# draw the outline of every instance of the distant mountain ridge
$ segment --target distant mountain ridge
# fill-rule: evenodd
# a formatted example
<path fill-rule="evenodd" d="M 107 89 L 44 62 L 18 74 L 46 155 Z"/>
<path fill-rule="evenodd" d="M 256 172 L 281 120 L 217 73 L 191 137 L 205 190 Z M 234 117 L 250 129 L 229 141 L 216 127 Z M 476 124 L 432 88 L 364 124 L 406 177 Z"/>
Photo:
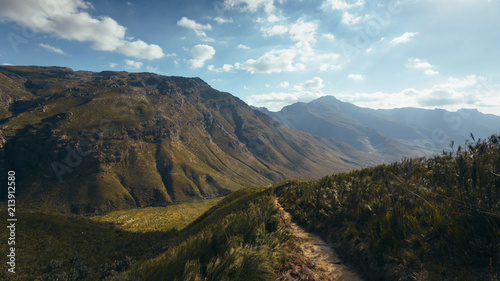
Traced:
<path fill-rule="evenodd" d="M 148 73 L 134 73 L 107 71 L 97 73 L 57 67 L 19 66 L 1 66 L 0 71 L 0 151 L 3 155 L 0 165 L 2 176 L 6 175 L 5 169 L 15 170 L 19 180 L 18 194 L 26 207 L 60 212 L 91 213 L 134 207 L 157 206 L 226 194 L 242 187 L 264 185 L 288 179 L 315 179 L 333 172 L 346 171 L 379 163 L 375 158 L 344 143 L 290 129 L 274 121 L 266 115 L 252 109 L 241 100 L 227 93 L 217 91 L 198 78 L 169 77 Z"/>
<path fill-rule="evenodd" d="M 463 143 L 471 133 L 478 138 L 485 138 L 500 131 L 500 117 L 489 114 L 483 114 L 476 110 L 464 109 L 455 112 L 451 112 L 440 109 L 430 110 L 414 108 L 404 108 L 384 110 L 377 110 L 359 107 L 353 104 L 341 101 L 332 96 L 325 96 L 307 103 L 296 103 L 285 107 L 277 112 L 271 112 L 263 107 L 257 109 L 267 114 L 277 121 L 291 128 L 317 135 L 348 143 L 361 151 L 375 155 L 387 161 L 393 161 L 398 160 L 402 157 L 415 157 L 437 153 L 448 148 L 452 139 L 457 143 Z"/>

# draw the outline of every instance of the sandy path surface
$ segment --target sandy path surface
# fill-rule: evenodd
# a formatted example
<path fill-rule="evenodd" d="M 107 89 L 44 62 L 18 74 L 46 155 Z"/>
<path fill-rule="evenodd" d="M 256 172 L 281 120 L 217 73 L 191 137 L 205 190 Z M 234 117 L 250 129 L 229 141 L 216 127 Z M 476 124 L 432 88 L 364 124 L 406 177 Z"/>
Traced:
<path fill-rule="evenodd" d="M 275 202 L 284 213 L 286 219 L 290 221 L 290 225 L 294 236 L 298 238 L 300 248 L 301 248 L 305 256 L 311 259 L 315 264 L 319 272 L 327 272 L 328 280 L 365 281 L 340 260 L 333 248 L 326 243 L 323 239 L 316 235 L 305 231 L 302 227 L 293 222 L 290 214 L 284 210 L 277 200 Z"/>

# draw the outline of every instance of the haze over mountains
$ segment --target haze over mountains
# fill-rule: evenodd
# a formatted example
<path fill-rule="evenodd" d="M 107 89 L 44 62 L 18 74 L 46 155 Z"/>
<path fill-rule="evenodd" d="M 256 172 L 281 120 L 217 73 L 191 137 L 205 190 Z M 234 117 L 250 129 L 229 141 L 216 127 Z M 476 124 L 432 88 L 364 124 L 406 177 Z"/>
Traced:
<path fill-rule="evenodd" d="M 266 115 L 252 109 L 241 100 L 227 93 L 217 91 L 198 78 L 167 77 L 149 73 L 101 72 L 72 71 L 68 68 L 2 66 L 0 70 L 0 94 L 1 142 L 4 161 L 1 166 L 14 170 L 18 176 L 20 201 L 31 208 L 63 212 L 90 213 L 135 207 L 158 206 L 200 198 L 209 198 L 226 194 L 241 187 L 265 185 L 288 179 L 313 179 L 335 172 L 346 171 L 379 163 L 375 158 L 354 148 L 348 144 L 290 129 L 274 121 Z"/>
<path fill-rule="evenodd" d="M 486 138 L 500 130 L 500 117 L 495 115 L 481 113 L 474 109 L 462 109 L 455 112 L 451 112 L 441 109 L 430 110 L 414 108 L 382 109 L 378 110 L 359 107 L 350 103 L 340 101 L 332 96 L 326 96 L 307 103 L 297 103 L 284 107 L 281 111 L 272 112 L 264 108 L 257 108 L 279 122 L 291 128 L 345 142 L 364 152 L 377 156 L 387 162 L 399 160 L 403 157 L 416 157 L 438 153 L 445 149 L 449 149 L 451 140 L 458 144 L 463 144 L 466 139 L 470 139 L 471 132 L 476 138 Z"/>

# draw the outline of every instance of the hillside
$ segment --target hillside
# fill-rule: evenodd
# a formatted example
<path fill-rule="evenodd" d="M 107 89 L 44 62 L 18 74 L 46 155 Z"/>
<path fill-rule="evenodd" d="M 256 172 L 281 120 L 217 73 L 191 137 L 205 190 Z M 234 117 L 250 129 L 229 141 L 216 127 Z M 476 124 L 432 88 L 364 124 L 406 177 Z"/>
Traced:
<path fill-rule="evenodd" d="M 376 163 L 372 157 L 347 144 L 289 129 L 272 120 L 266 115 L 252 109 L 239 99 L 229 94 L 217 91 L 198 78 L 167 77 L 149 73 L 104 72 L 96 73 L 56 67 L 39 67 L 1 66 L 0 71 L 0 143 L 3 162 L 0 166 L 4 177 L 6 169 L 15 170 L 18 180 L 20 201 L 24 208 L 77 213 L 97 213 L 126 208 L 169 205 L 173 202 L 185 202 L 195 198 L 212 198 L 247 186 L 266 185 L 287 179 L 313 179 L 333 172 L 346 171 Z"/>
<path fill-rule="evenodd" d="M 280 201 L 296 220 L 308 230 L 320 235 L 329 243 L 336 245 L 342 257 L 354 265 L 371 280 L 499 280 L 500 268 L 500 160 L 500 138 L 494 135 L 486 140 L 467 143 L 463 146 L 455 147 L 454 151 L 430 158 L 408 159 L 392 164 L 329 176 L 317 181 L 293 181 L 275 188 Z"/>

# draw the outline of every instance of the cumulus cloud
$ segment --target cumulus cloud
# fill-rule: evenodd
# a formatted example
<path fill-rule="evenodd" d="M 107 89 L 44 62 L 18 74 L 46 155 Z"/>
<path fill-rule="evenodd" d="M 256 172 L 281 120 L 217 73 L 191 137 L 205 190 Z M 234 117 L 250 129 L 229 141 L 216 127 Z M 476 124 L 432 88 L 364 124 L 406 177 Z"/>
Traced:
<path fill-rule="evenodd" d="M 408 42 L 415 36 L 419 34 L 418 32 L 405 32 L 405 33 L 400 36 L 399 36 L 395 38 L 390 41 L 391 44 L 395 45 Z"/>
<path fill-rule="evenodd" d="M 62 55 L 67 55 L 62 49 L 55 47 L 52 46 L 48 44 L 40 43 L 39 46 L 46 50 Z"/>
<path fill-rule="evenodd" d="M 364 80 L 365 78 L 365 76 L 360 74 L 349 74 L 348 77 L 349 79 L 356 80 Z"/>
<path fill-rule="evenodd" d="M 207 37 L 206 33 L 203 31 L 207 30 L 211 30 L 212 26 L 209 24 L 204 25 L 197 23 L 197 22 L 186 17 L 182 17 L 178 22 L 177 20 L 177 25 L 178 25 L 185 28 L 193 30 L 196 34 L 198 36 L 203 37 Z"/>
<path fill-rule="evenodd" d="M 0 1 L 0 20 L 7 21 L 12 21 L 20 26 L 25 27 L 36 33 L 47 33 L 68 40 L 73 40 L 83 42 L 90 42 L 93 49 L 103 51 L 115 51 L 121 54 L 141 59 L 158 59 L 164 56 L 163 50 L 158 45 L 152 44 L 148 44 L 140 40 L 134 40 L 126 37 L 126 28 L 117 23 L 115 20 L 107 16 L 92 16 L 87 11 L 93 9 L 92 3 L 81 0 L 56 0 L 48 1 L 27 0 L 23 1 Z"/>
<path fill-rule="evenodd" d="M 334 11 L 337 10 L 348 10 L 356 7 L 360 7 L 364 5 L 364 0 L 349 1 L 343 0 L 325 0 L 322 5 L 322 8 L 325 10 L 329 9 Z"/>
<path fill-rule="evenodd" d="M 215 54 L 215 49 L 211 46 L 203 44 L 199 45 L 195 45 L 191 50 L 192 59 L 188 61 L 192 68 L 194 69 L 203 67 L 206 61 L 212 59 Z"/>
<path fill-rule="evenodd" d="M 486 113 L 493 105 L 500 105 L 500 97 L 498 89 L 485 78 L 475 75 L 471 75 L 461 78 L 451 77 L 443 83 L 437 84 L 429 88 L 420 89 L 410 88 L 405 89 L 399 92 L 392 93 L 378 92 L 373 93 L 341 94 L 336 95 L 339 99 L 357 104 L 359 106 L 364 106 L 374 108 L 384 108 L 413 107 L 417 106 L 431 109 L 437 107 L 452 110 L 456 110 L 462 108 L 483 108 Z"/>
<path fill-rule="evenodd" d="M 236 63 L 236 68 L 245 70 L 251 73 L 273 73 L 288 72 L 292 72 L 305 69 L 304 65 L 300 63 L 294 63 L 294 60 L 297 55 L 296 50 L 290 49 L 283 49 L 281 50 L 274 50 L 266 53 L 257 59 L 250 59 L 242 63 Z"/>
<path fill-rule="evenodd" d="M 141 62 L 136 61 L 128 59 L 125 59 L 124 62 L 127 67 L 131 68 L 140 69 L 143 65 L 143 63 Z"/>

